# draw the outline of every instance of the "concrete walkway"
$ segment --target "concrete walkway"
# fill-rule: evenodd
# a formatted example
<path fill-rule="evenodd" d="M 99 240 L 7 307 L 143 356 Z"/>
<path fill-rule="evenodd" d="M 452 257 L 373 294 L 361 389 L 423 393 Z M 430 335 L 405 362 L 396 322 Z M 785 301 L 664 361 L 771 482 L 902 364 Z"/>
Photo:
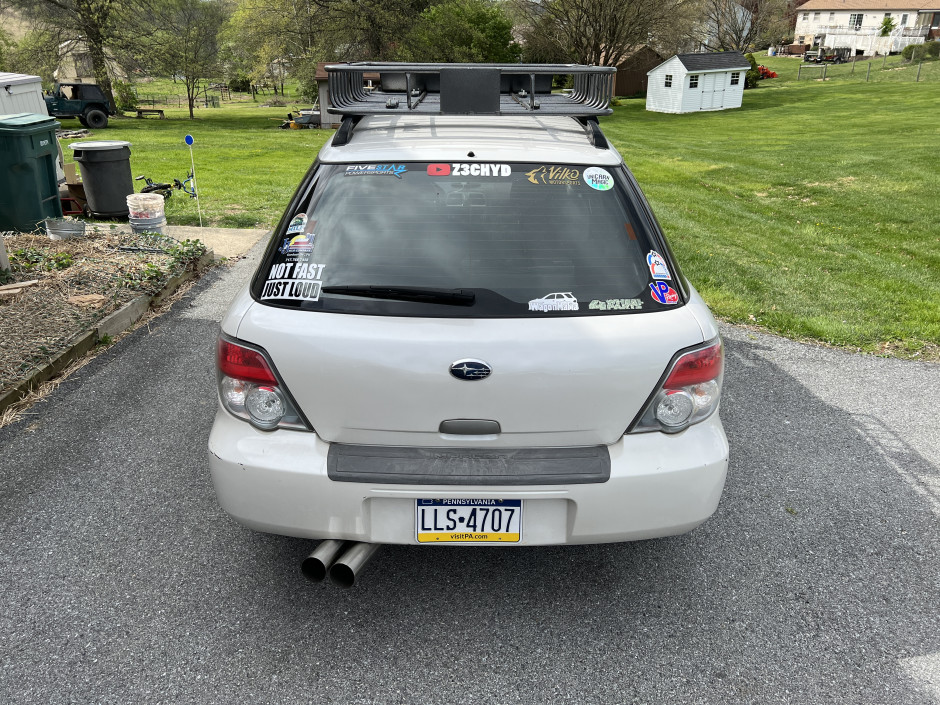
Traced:
<path fill-rule="evenodd" d="M 270 234 L 271 230 L 258 228 L 246 229 L 185 226 L 176 226 L 170 225 L 165 228 L 165 234 L 178 240 L 190 240 L 199 239 L 211 250 L 215 253 L 216 258 L 234 258 L 243 256 L 256 244 Z M 123 232 L 129 232 L 131 227 L 127 224 L 119 224 L 116 229 Z"/>

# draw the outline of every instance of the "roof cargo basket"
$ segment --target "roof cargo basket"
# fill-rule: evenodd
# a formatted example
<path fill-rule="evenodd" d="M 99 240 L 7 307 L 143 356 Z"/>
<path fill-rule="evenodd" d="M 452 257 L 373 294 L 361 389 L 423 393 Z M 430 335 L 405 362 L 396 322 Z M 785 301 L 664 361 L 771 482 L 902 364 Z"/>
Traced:
<path fill-rule="evenodd" d="M 434 63 L 356 62 L 327 66 L 330 103 L 327 109 L 330 113 L 352 116 L 386 114 L 479 115 L 561 115 L 580 118 L 610 114 L 616 68 L 565 64 L 456 64 Z M 551 92 L 554 75 L 574 75 L 574 89 L 564 94 Z M 367 73 L 380 73 L 381 89 L 372 91 L 364 88 L 363 74 Z"/>

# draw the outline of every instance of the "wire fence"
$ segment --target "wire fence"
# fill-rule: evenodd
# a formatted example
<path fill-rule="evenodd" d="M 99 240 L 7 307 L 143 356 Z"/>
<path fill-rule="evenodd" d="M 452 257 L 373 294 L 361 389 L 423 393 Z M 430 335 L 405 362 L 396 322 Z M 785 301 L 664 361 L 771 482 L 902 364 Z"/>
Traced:
<path fill-rule="evenodd" d="M 900 56 L 885 56 L 860 60 L 856 58 L 846 63 L 801 64 L 798 69 L 797 80 L 851 80 L 861 82 L 940 82 L 940 61 L 934 60 L 909 61 Z"/>

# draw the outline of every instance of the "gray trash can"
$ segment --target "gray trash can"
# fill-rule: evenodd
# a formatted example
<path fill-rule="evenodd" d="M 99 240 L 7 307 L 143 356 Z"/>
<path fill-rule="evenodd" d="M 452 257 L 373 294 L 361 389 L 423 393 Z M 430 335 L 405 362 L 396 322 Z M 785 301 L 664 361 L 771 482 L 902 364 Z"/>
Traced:
<path fill-rule="evenodd" d="M 125 141 L 111 140 L 101 140 L 71 143 L 69 147 L 73 150 L 75 160 L 79 165 L 88 205 L 93 216 L 104 218 L 127 218 L 129 213 L 126 200 L 127 195 L 134 193 L 133 179 L 130 166 L 130 143 Z"/>

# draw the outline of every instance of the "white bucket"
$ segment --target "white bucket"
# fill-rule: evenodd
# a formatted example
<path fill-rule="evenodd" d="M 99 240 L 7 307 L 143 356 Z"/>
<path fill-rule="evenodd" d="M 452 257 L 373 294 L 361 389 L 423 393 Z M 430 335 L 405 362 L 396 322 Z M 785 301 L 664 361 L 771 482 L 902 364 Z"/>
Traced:
<path fill-rule="evenodd" d="M 164 199 L 162 195 L 153 193 L 137 193 L 128 195 L 126 199 L 129 212 L 129 217 L 133 225 L 134 219 L 160 219 L 164 218 Z"/>
<path fill-rule="evenodd" d="M 158 217 L 152 218 L 129 218 L 132 231 L 134 234 L 149 233 L 155 233 L 161 235 L 166 235 L 165 230 L 167 223 L 162 214 Z"/>

